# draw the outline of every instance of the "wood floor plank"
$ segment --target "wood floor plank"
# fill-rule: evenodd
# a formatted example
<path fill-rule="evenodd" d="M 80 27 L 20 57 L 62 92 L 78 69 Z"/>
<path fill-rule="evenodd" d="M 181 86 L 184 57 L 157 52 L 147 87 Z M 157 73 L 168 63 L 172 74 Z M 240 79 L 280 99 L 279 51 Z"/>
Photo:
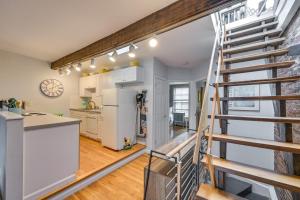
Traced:
<path fill-rule="evenodd" d="M 135 200 L 143 200 L 144 180 L 144 167 L 148 164 L 148 160 L 149 156 L 145 154 L 117 170 L 94 183 L 78 192 L 67 198 L 66 200 L 93 200 L 97 199 L 106 200 L 126 200 L 130 199 Z"/>

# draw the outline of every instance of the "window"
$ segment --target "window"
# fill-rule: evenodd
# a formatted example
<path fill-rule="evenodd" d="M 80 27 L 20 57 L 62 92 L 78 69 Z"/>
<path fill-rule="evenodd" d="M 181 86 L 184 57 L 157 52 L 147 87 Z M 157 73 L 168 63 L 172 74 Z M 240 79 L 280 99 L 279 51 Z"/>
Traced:
<path fill-rule="evenodd" d="M 173 93 L 174 97 L 173 98 L 173 112 L 176 113 L 185 113 L 185 117 L 188 117 L 189 115 L 189 88 L 187 87 L 175 87 Z"/>

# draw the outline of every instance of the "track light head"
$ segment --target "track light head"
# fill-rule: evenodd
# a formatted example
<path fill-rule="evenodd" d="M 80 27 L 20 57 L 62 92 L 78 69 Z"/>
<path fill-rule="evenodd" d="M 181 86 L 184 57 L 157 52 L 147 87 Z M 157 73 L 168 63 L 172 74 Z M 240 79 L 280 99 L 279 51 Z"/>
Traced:
<path fill-rule="evenodd" d="M 76 71 L 80 72 L 82 68 L 82 64 L 80 63 L 78 63 L 78 64 L 75 68 Z"/>
<path fill-rule="evenodd" d="M 95 63 L 95 59 L 93 58 L 92 57 L 91 62 L 90 68 L 95 69 L 96 67 Z"/>

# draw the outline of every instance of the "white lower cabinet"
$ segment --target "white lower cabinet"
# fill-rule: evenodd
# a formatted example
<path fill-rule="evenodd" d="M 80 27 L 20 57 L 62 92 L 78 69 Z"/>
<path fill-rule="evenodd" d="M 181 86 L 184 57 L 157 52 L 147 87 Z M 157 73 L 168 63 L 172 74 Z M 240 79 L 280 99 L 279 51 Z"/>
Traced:
<path fill-rule="evenodd" d="M 93 139 L 97 139 L 97 140 L 101 139 L 101 120 L 102 118 L 100 113 L 91 113 L 83 111 L 72 111 L 74 110 L 70 111 L 70 114 L 72 118 L 76 118 L 81 120 L 80 127 L 80 131 L 81 135 L 83 135 L 89 137 Z"/>

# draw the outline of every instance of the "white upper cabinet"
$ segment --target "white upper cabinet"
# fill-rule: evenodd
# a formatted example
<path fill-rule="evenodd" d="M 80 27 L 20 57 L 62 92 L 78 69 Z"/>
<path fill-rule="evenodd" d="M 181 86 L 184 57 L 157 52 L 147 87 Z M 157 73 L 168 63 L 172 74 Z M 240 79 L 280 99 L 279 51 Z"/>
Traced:
<path fill-rule="evenodd" d="M 97 96 L 101 96 L 103 88 L 109 88 L 114 87 L 115 84 L 139 83 L 140 83 L 144 81 L 144 69 L 141 67 L 127 67 L 129 68 L 125 68 L 117 70 L 116 70 L 106 73 L 89 76 L 80 78 L 80 97 L 92 97 L 92 93 L 93 94 Z"/>
<path fill-rule="evenodd" d="M 130 67 L 122 69 L 113 71 L 112 70 L 111 74 L 113 81 L 116 84 L 136 83 L 137 83 L 145 81 L 144 80 L 144 71 L 142 67 Z"/>
<path fill-rule="evenodd" d="M 80 80 L 80 96 L 83 97 L 91 97 L 93 93 L 96 93 L 97 88 L 97 84 L 98 80 L 97 79 L 97 75 L 92 75 L 94 76 L 81 77 Z"/>

